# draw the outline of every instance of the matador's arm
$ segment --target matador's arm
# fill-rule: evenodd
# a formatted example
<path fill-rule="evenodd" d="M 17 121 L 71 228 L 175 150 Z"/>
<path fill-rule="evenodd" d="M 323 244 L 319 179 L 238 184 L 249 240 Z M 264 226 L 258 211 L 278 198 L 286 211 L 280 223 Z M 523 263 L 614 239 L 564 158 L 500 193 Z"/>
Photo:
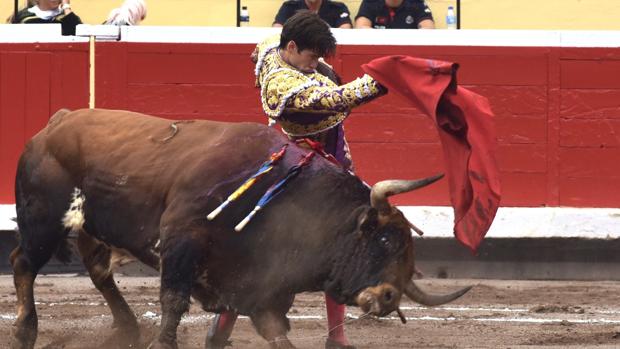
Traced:
<path fill-rule="evenodd" d="M 325 82 L 325 80 L 310 77 L 291 69 L 281 69 L 266 77 L 263 83 L 261 92 L 264 110 L 273 118 L 277 118 L 284 112 L 329 113 L 350 111 L 352 108 L 385 94 L 388 91 L 369 75 L 365 75 L 351 82 L 340 86 Z"/>
<path fill-rule="evenodd" d="M 323 111 L 334 112 L 346 112 L 353 108 L 378 97 L 386 93 L 386 89 L 370 76 L 366 74 L 346 84 L 338 86 L 311 86 L 298 92 L 287 103 L 285 109 L 294 111 L 319 112 Z"/>

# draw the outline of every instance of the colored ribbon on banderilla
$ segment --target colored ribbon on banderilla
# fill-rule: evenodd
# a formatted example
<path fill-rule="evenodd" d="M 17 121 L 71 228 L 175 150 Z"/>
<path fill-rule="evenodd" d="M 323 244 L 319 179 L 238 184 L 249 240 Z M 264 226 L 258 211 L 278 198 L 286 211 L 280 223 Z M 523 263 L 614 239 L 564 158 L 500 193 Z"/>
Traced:
<path fill-rule="evenodd" d="M 254 184 L 264 175 L 273 169 L 273 168 L 277 163 L 283 156 L 287 148 L 288 144 L 284 144 L 279 152 L 272 153 L 269 159 L 263 163 L 256 173 L 249 178 L 238 188 L 221 204 L 207 216 L 207 220 L 212 220 L 226 207 L 232 202 L 236 200 Z"/>
<path fill-rule="evenodd" d="M 273 184 L 261 198 L 258 202 L 253 210 L 235 227 L 235 231 L 240 232 L 257 213 L 270 201 L 282 191 L 285 185 L 299 174 L 304 166 L 308 164 L 315 154 L 315 152 L 310 152 L 302 158 L 298 164 L 290 168 L 284 178 Z"/>
<path fill-rule="evenodd" d="M 309 138 L 302 138 L 296 140 L 296 144 L 301 145 L 302 143 L 306 143 L 312 150 L 332 163 L 338 165 L 338 166 L 342 166 L 342 164 L 332 155 L 326 152 L 322 144 Z"/>

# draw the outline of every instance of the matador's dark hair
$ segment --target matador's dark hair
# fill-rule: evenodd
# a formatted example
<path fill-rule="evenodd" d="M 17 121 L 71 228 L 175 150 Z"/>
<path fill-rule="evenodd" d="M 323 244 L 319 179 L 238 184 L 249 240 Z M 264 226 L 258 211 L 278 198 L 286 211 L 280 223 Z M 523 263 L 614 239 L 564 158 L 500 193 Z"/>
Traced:
<path fill-rule="evenodd" d="M 336 48 L 336 40 L 331 32 L 329 25 L 318 16 L 320 15 L 307 10 L 299 11 L 285 22 L 282 29 L 279 48 L 285 49 L 289 41 L 294 41 L 297 46 L 299 51 L 306 49 L 310 49 L 322 57 L 328 57 L 334 55 Z"/>

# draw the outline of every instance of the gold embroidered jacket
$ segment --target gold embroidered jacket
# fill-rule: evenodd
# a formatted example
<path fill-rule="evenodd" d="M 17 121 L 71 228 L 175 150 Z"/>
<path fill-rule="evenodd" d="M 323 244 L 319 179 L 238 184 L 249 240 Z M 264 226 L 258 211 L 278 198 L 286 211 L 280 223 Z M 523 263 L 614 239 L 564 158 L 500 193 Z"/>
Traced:
<path fill-rule="evenodd" d="M 339 86 L 328 78 L 318 72 L 304 73 L 289 65 L 281 58 L 278 48 L 280 36 L 276 35 L 257 45 L 257 61 L 255 70 L 256 78 L 256 86 L 260 88 L 262 107 L 267 116 L 280 124 L 284 132 L 295 137 L 313 135 L 329 129 L 341 123 L 348 115 L 351 109 L 386 93 L 385 89 L 369 75 L 365 75 L 349 83 Z"/>

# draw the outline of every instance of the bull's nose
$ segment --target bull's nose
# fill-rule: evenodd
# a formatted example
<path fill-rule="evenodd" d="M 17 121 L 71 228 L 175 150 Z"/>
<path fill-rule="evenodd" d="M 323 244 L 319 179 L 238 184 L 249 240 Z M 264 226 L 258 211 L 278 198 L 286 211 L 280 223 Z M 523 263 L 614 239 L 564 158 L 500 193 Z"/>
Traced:
<path fill-rule="evenodd" d="M 367 288 L 358 295 L 357 300 L 358 304 L 364 312 L 367 312 L 375 315 L 382 316 L 386 315 L 397 309 L 400 299 L 400 293 L 394 286 L 387 284 L 383 284 L 378 286 Z"/>
<path fill-rule="evenodd" d="M 380 302 L 381 302 L 384 309 L 389 308 L 389 309 L 393 309 L 397 307 L 399 298 L 397 295 L 399 294 L 397 290 L 393 286 L 389 285 L 385 285 L 381 291 L 381 294 L 379 298 Z"/>
<path fill-rule="evenodd" d="M 391 290 L 389 290 L 385 292 L 383 296 L 384 303 L 390 303 L 392 302 L 394 298 L 393 293 Z"/>

